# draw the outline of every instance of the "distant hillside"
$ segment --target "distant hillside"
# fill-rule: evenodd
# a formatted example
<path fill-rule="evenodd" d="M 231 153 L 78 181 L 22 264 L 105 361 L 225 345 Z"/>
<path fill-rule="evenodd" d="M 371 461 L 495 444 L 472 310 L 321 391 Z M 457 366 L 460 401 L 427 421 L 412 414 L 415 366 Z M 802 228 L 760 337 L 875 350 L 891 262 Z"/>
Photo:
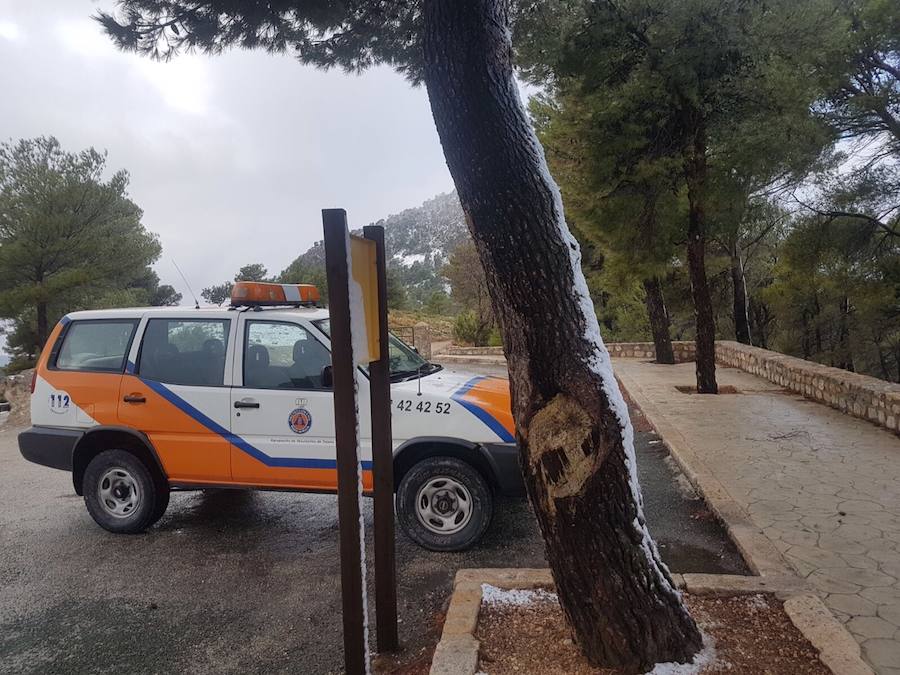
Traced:
<path fill-rule="evenodd" d="M 446 290 L 446 283 L 440 276 L 440 271 L 455 248 L 469 237 L 456 192 L 441 194 L 417 206 L 373 223 L 385 227 L 385 242 L 389 271 L 397 285 L 405 289 L 410 307 L 419 307 L 427 302 L 433 292 Z M 324 279 L 324 243 L 319 241 L 290 264 L 278 277 L 283 281 L 309 281 L 321 283 Z"/>

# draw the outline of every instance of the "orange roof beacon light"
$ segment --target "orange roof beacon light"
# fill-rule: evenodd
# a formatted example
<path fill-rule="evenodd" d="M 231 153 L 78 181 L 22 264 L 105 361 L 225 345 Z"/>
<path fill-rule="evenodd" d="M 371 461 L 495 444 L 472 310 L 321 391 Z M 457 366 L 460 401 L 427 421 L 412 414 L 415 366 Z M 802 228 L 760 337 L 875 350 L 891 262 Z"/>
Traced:
<path fill-rule="evenodd" d="M 313 306 L 320 301 L 320 295 L 316 286 L 309 284 L 282 284 L 261 282 L 239 281 L 234 284 L 231 295 L 231 306 Z"/>

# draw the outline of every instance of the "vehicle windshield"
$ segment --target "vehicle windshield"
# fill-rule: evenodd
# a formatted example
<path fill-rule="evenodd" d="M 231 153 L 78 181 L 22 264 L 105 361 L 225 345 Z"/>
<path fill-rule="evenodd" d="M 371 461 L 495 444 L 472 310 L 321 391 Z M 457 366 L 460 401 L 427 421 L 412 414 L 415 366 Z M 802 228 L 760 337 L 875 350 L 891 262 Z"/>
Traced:
<path fill-rule="evenodd" d="M 430 363 L 420 356 L 416 351 L 394 335 L 395 334 L 388 332 L 389 350 L 390 376 L 392 381 L 401 381 L 409 379 L 413 379 L 436 372 L 441 369 L 441 365 Z M 326 319 L 314 322 L 317 327 L 330 339 L 330 320 Z"/>

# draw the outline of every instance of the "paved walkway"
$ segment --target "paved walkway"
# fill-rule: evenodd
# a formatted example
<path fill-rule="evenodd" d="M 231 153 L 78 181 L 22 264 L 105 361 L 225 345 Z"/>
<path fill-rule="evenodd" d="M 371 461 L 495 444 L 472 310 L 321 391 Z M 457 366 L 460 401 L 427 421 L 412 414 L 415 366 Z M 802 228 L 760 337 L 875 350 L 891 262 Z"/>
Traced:
<path fill-rule="evenodd" d="M 614 369 L 637 401 L 648 400 L 667 425 L 677 431 L 757 528 L 761 529 L 792 567 L 816 589 L 829 607 L 861 644 L 863 656 L 879 674 L 900 675 L 900 438 L 880 428 L 785 391 L 770 382 L 735 369 L 718 368 L 718 384 L 735 386 L 740 393 L 711 396 L 680 393 L 675 386 L 694 384 L 694 364 L 664 366 L 631 359 L 614 360 Z"/>

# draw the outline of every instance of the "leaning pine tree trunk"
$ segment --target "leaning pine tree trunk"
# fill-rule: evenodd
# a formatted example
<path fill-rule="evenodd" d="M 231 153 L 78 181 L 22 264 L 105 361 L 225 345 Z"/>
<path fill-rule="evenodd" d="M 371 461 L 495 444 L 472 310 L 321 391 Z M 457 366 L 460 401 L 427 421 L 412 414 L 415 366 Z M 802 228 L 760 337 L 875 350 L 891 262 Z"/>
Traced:
<path fill-rule="evenodd" d="M 670 332 L 670 321 L 659 277 L 653 276 L 642 280 L 645 292 L 645 301 L 655 349 L 656 362 L 662 364 L 675 364 L 675 359 Z"/>
<path fill-rule="evenodd" d="M 502 330 L 523 470 L 530 497 L 540 525 L 561 604 L 579 646 L 593 665 L 617 666 L 633 672 L 645 672 L 658 662 L 689 661 L 701 646 L 701 637 L 672 581 L 645 526 L 628 411 L 613 375 L 581 268 L 579 246 L 566 227 L 559 190 L 551 178 L 542 151 L 521 103 L 513 76 L 507 2 L 503 0 L 425 0 L 425 79 L 439 137 L 486 274 L 494 309 Z"/>

